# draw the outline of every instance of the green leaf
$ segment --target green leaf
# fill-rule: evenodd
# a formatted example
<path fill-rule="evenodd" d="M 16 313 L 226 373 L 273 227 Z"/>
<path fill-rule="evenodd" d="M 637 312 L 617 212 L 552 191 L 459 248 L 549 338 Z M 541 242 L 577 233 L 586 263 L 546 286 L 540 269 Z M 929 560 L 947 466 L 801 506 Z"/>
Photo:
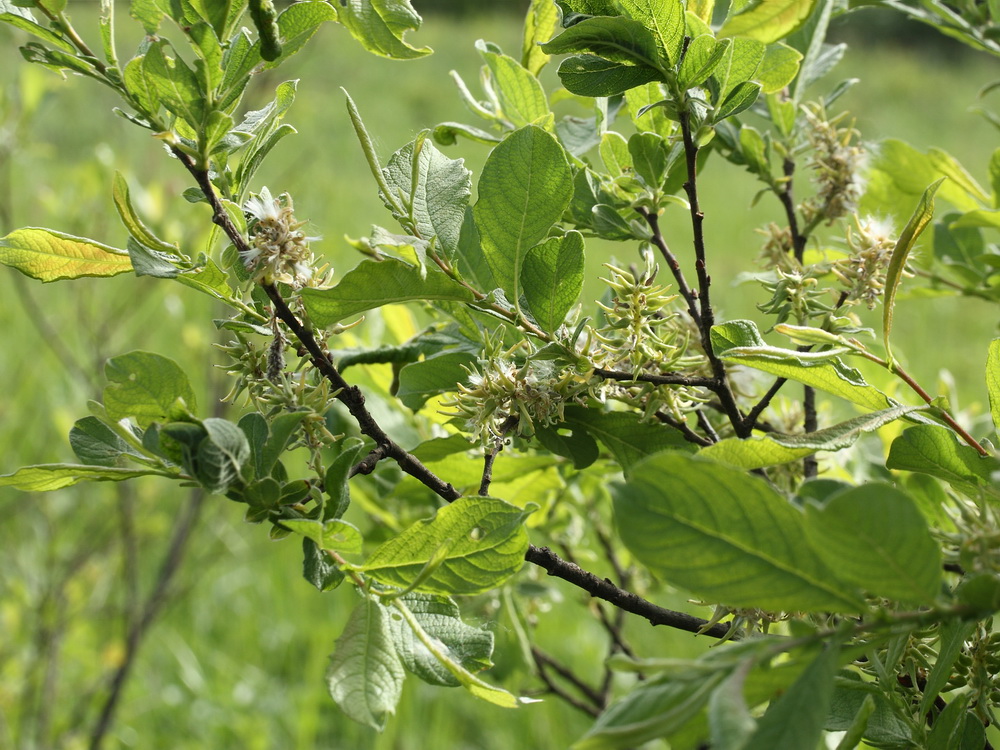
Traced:
<path fill-rule="evenodd" d="M 37 23 L 29 17 L 9 12 L 1 12 L 0 17 L 0 22 L 5 23 L 28 33 L 67 53 L 73 53 L 75 49 L 72 44 L 60 35 Z"/>
<path fill-rule="evenodd" d="M 652 456 L 632 467 L 627 483 L 613 487 L 615 514 L 620 536 L 631 552 L 656 575 L 711 601 L 738 607 L 758 607 L 766 610 L 860 612 L 866 607 L 853 588 L 837 579 L 805 538 L 805 515 L 763 481 L 744 472 L 672 451 Z"/>
<path fill-rule="evenodd" d="M 554 332 L 562 325 L 568 312 L 578 300 L 583 288 L 585 262 L 583 237 L 579 232 L 571 231 L 564 236 L 552 238 L 530 250 L 525 257 L 521 272 L 521 283 L 528 306 L 536 322 L 547 332 Z"/>
<path fill-rule="evenodd" d="M 846 350 L 836 349 L 818 352 L 802 352 L 770 346 L 765 343 L 753 322 L 742 320 L 714 326 L 711 333 L 713 348 L 720 358 L 749 366 L 777 376 L 791 379 L 835 395 L 874 411 L 896 406 L 892 400 L 866 382 L 857 370 L 846 365 L 837 357 Z"/>
<path fill-rule="evenodd" d="M 676 66 L 680 59 L 684 41 L 685 27 L 685 8 L 682 0 L 618 0 L 618 4 L 627 16 L 641 23 L 652 32 L 659 51 L 661 60 L 669 66 Z"/>
<path fill-rule="evenodd" d="M 678 86 L 682 89 L 689 89 L 700 85 L 708 79 L 723 60 L 731 44 L 731 40 L 717 40 L 713 34 L 703 34 L 694 38 L 689 45 L 685 54 L 678 72 Z"/>
<path fill-rule="evenodd" d="M 958 750 L 962 748 L 966 719 L 970 702 L 974 696 L 972 692 L 954 696 L 936 718 L 927 739 L 926 750 Z"/>
<path fill-rule="evenodd" d="M 324 480 L 324 491 L 327 497 L 323 508 L 322 519 L 326 520 L 340 518 L 347 510 L 350 504 L 349 482 L 352 470 L 364 446 L 364 442 L 357 438 L 346 438 L 342 444 L 341 452 L 328 468 Z"/>
<path fill-rule="evenodd" d="M 559 18 L 556 4 L 548 0 L 532 0 L 525 20 L 522 45 L 521 65 L 535 77 L 547 63 L 550 57 L 538 46 L 551 38 L 558 28 Z"/>
<path fill-rule="evenodd" d="M 803 56 L 799 51 L 782 43 L 768 45 L 765 55 L 756 73 L 756 80 L 761 83 L 763 93 L 770 94 L 780 91 L 789 85 L 795 78 L 799 70 L 799 64 Z"/>
<path fill-rule="evenodd" d="M 532 247 L 543 240 L 568 206 L 573 194 L 573 177 L 563 149 L 552 136 L 540 128 L 530 125 L 513 132 L 491 152 L 483 168 L 478 185 L 479 198 L 473 209 L 474 219 L 480 234 L 483 252 L 497 282 L 512 303 L 517 304 L 521 293 L 521 270 L 525 256 Z"/>
<path fill-rule="evenodd" d="M 414 48 L 403 39 L 406 31 L 418 29 L 422 19 L 407 0 L 340 0 L 332 6 L 337 10 L 338 20 L 365 49 L 378 55 L 396 60 L 415 59 L 429 54 L 433 51 L 428 47 Z"/>
<path fill-rule="evenodd" d="M 991 340 L 988 352 L 985 375 L 992 420 L 996 432 L 1000 436 L 1000 338 Z"/>
<path fill-rule="evenodd" d="M 346 274 L 334 288 L 321 290 L 306 288 L 300 293 L 311 320 L 319 327 L 326 327 L 359 313 L 386 305 L 417 300 L 446 300 L 469 303 L 475 299 L 472 292 L 434 267 L 428 267 L 426 278 L 422 278 L 418 267 L 397 259 L 387 258 L 381 261 L 366 260 Z"/>
<path fill-rule="evenodd" d="M 149 46 L 144 57 L 142 72 L 159 99 L 167 109 L 187 123 L 194 131 L 200 131 L 206 114 L 206 105 L 197 76 L 179 57 L 172 57 L 166 54 L 171 49 L 167 40 L 161 40 Z"/>
<path fill-rule="evenodd" d="M 952 675 L 952 668 L 962 652 L 966 640 L 971 637 L 976 628 L 976 623 L 972 621 L 954 619 L 943 623 L 939 627 L 939 641 L 937 657 L 927 679 L 927 683 L 923 690 L 920 706 L 920 716 L 926 716 L 932 709 L 936 699 L 940 693 L 946 686 Z"/>
<path fill-rule="evenodd" d="M 0 263 L 14 268 L 30 277 L 44 282 L 85 277 L 109 277 L 132 270 L 132 264 L 127 252 L 90 240 L 43 228 L 28 227 L 15 230 L 0 239 Z"/>
<path fill-rule="evenodd" d="M 892 442 L 886 462 L 887 468 L 928 474 L 975 493 L 977 489 L 984 490 L 996 496 L 998 493 L 991 476 L 1000 468 L 1000 464 L 995 457 L 983 457 L 970 446 L 959 443 L 955 435 L 950 429 L 935 425 L 917 425 L 908 429 Z"/>
<path fill-rule="evenodd" d="M 583 738 L 572 746 L 572 750 L 613 750 L 637 747 L 645 742 L 657 739 L 675 732 L 698 713 L 727 674 L 726 670 L 714 670 L 695 681 L 678 681 L 660 678 L 645 681 L 603 712 Z"/>
<path fill-rule="evenodd" d="M 394 647 L 388 611 L 377 601 L 366 599 L 353 610 L 343 633 L 337 640 L 326 676 L 329 691 L 335 702 L 350 718 L 378 731 L 383 730 L 390 715 L 394 713 L 400 697 L 405 672 Z"/>
<path fill-rule="evenodd" d="M 303 538 L 302 542 L 303 552 L 303 576 L 305 580 L 317 588 L 320 592 L 334 590 L 345 580 L 346 575 L 331 558 L 327 552 L 323 550 L 309 538 Z"/>
<path fill-rule="evenodd" d="M 738 37 L 733 40 L 723 59 L 712 76 L 717 85 L 718 93 L 715 100 L 718 104 L 724 101 L 737 86 L 753 79 L 766 53 L 766 45 L 758 40 L 742 37 Z"/>
<path fill-rule="evenodd" d="M 399 603 L 407 608 L 426 635 L 433 639 L 438 649 L 453 662 L 470 672 L 478 672 L 492 666 L 491 658 L 494 640 L 492 632 L 465 624 L 461 619 L 458 606 L 449 598 L 432 595 L 413 593 L 400 598 Z M 389 619 L 395 648 L 405 668 L 426 683 L 443 686 L 458 686 L 462 683 L 425 645 L 409 625 L 405 618 L 393 613 Z"/>
<path fill-rule="evenodd" d="M 155 35 L 164 17 L 164 13 L 160 8 L 156 0 L 132 0 L 129 4 L 129 9 L 130 15 L 141 23 L 147 35 Z"/>
<path fill-rule="evenodd" d="M 486 62 L 488 68 L 492 74 L 492 85 L 499 100 L 502 116 L 516 127 L 527 125 L 547 117 L 551 114 L 546 96 L 541 84 L 535 76 L 514 59 L 492 50 L 486 42 L 481 40 L 476 43 L 476 47 Z"/>
<path fill-rule="evenodd" d="M 897 406 L 856 417 L 831 427 L 811 433 L 790 435 L 776 433 L 746 439 L 726 438 L 699 451 L 700 456 L 745 469 L 756 469 L 796 461 L 820 451 L 836 451 L 851 446 L 864 434 L 872 432 L 918 408 L 905 406 Z"/>
<path fill-rule="evenodd" d="M 116 170 L 113 182 L 113 200 L 122 222 L 133 238 L 147 248 L 174 255 L 178 254 L 177 247 L 158 238 L 137 215 L 131 203 L 130 194 L 127 182 L 122 174 Z"/>
<path fill-rule="evenodd" d="M 805 529 L 809 540 L 820 556 L 841 580 L 859 587 L 874 595 L 911 604 L 932 605 L 940 592 L 942 563 L 939 545 L 932 537 L 926 521 L 914 502 L 908 495 L 888 485 L 873 483 L 837 493 L 822 506 L 807 504 Z"/>
<path fill-rule="evenodd" d="M 707 710 L 711 741 L 711 746 L 720 750 L 727 750 L 744 747 L 758 725 L 751 715 L 744 694 L 744 687 L 751 662 L 745 662 L 745 666 L 738 668 L 714 690 L 709 700 Z"/>
<path fill-rule="evenodd" d="M 684 440 L 678 431 L 658 423 L 643 421 L 640 415 L 629 412 L 608 412 L 577 406 L 566 406 L 565 411 L 565 423 L 575 429 L 582 429 L 604 444 L 627 473 L 635 463 L 646 457 L 664 450 L 691 450 L 693 446 Z"/>
<path fill-rule="evenodd" d="M 913 739 L 912 721 L 909 710 L 903 717 L 898 713 L 898 709 L 883 696 L 878 685 L 864 682 L 856 674 L 841 672 L 844 676 L 835 678 L 834 692 L 825 726 L 827 731 L 846 731 L 852 726 L 865 703 L 870 699 L 875 705 L 869 717 L 864 739 L 894 747 L 911 747 L 920 745 Z"/>
<path fill-rule="evenodd" d="M 418 236 L 427 241 L 437 238 L 437 244 L 448 258 L 453 257 L 457 249 L 466 209 L 471 193 L 471 172 L 465 168 L 463 160 L 449 159 L 430 143 L 421 138 L 403 147 L 391 157 L 385 169 L 385 176 L 390 189 L 396 190 L 395 195 L 409 209 L 407 213 Z M 412 161 L 415 147 L 419 149 L 416 167 Z"/>
<path fill-rule="evenodd" d="M 232 484 L 241 482 L 241 471 L 243 466 L 250 457 L 250 447 L 245 434 L 236 424 L 222 418 L 207 418 L 200 422 L 207 434 L 198 446 L 195 476 L 202 485 L 210 492 L 223 495 Z"/>
<path fill-rule="evenodd" d="M 79 420 L 75 423 L 69 434 L 70 445 L 78 458 L 83 464 L 113 467 L 119 465 L 119 460 L 123 455 L 140 456 L 138 452 L 105 423 L 93 416 L 89 416 Z"/>
<path fill-rule="evenodd" d="M 652 190 L 661 190 L 669 165 L 669 148 L 663 137 L 651 132 L 640 132 L 632 135 L 628 141 L 628 149 L 632 165 L 635 171 Z"/>
<path fill-rule="evenodd" d="M 558 75 L 564 87 L 572 93 L 582 96 L 598 97 L 603 96 L 615 96 L 634 88 L 656 80 L 660 77 L 660 73 L 653 68 L 610 61 L 593 55 L 573 55 L 563 60 L 558 69 Z"/>
<path fill-rule="evenodd" d="M 629 65 L 637 65 L 659 71 L 658 45 L 651 32 L 641 22 L 621 17 L 603 16 L 585 19 L 569 27 L 558 36 L 541 47 L 546 54 L 585 53 L 597 56 L 613 62 Z"/>
<path fill-rule="evenodd" d="M 338 16 L 333 4 L 317 0 L 308 0 L 304 2 L 291 3 L 278 17 L 277 22 L 281 43 L 280 56 L 266 63 L 265 67 L 270 68 L 276 67 L 300 50 L 312 37 L 324 22 L 338 20 Z M 256 43 L 255 48 L 263 51 L 263 45 Z"/>
<path fill-rule="evenodd" d="M 714 118 L 716 122 L 728 117 L 734 116 L 747 109 L 755 103 L 761 91 L 761 85 L 755 82 L 745 81 L 735 87 L 716 110 Z"/>
<path fill-rule="evenodd" d="M 738 36 L 749 37 L 767 43 L 775 42 L 793 33 L 804 24 L 812 12 L 816 0 L 752 0 L 742 11 L 729 17 L 718 32 L 718 37 L 733 37 Z"/>
<path fill-rule="evenodd" d="M 535 437 L 546 450 L 558 456 L 571 459 L 575 469 L 580 470 L 584 469 L 591 465 L 599 458 L 600 452 L 599 446 L 592 436 L 583 428 L 578 428 L 571 431 L 560 427 L 541 427 L 536 430 Z"/>
<path fill-rule="evenodd" d="M 396 395 L 406 407 L 416 412 L 420 410 L 428 399 L 438 395 L 457 391 L 457 383 L 464 383 L 468 378 L 468 369 L 476 363 L 476 356 L 468 352 L 445 352 L 404 366 L 399 373 L 399 386 Z"/>
<path fill-rule="evenodd" d="M 496 587 L 521 567 L 528 543 L 523 521 L 535 508 L 525 511 L 496 498 L 466 496 L 439 510 L 434 518 L 420 521 L 396 537 L 384 543 L 374 551 L 361 569 L 370 577 L 385 584 L 405 589 L 413 583 L 433 558 L 437 564 L 436 568 L 420 583 L 419 591 L 444 595 L 480 594 Z"/>
<path fill-rule="evenodd" d="M 181 400 L 188 410 L 196 411 L 196 397 L 185 373 L 176 362 L 160 355 L 142 351 L 134 351 L 109 359 L 105 367 L 105 373 L 109 383 L 103 391 L 103 400 L 108 417 L 114 420 L 131 417 L 144 428 L 154 421 L 166 421 L 177 401 Z"/>
<path fill-rule="evenodd" d="M 893 362 L 889 340 L 893 322 L 894 308 L 896 293 L 904 272 L 906 261 L 910 252 L 920 235 L 933 218 L 934 206 L 934 195 L 946 178 L 942 177 L 926 189 L 916 209 L 898 239 L 892 253 L 886 274 L 883 314 L 884 344 L 886 351 L 886 358 L 892 368 Z"/>
<path fill-rule="evenodd" d="M 784 693 L 769 705 L 763 717 L 759 721 L 757 730 L 742 750 L 773 750 L 777 748 L 814 748 L 818 746 L 823 734 L 823 729 L 833 695 L 834 677 L 839 667 L 839 648 L 831 645 L 824 648 L 819 655 Z"/>
<path fill-rule="evenodd" d="M 852 721 L 847 727 L 845 732 L 837 746 L 836 750 L 855 750 L 862 742 L 867 730 L 869 720 L 875 709 L 876 705 L 875 700 L 870 696 L 865 696 Z"/>
<path fill-rule="evenodd" d="M 363 539 L 361 533 L 354 525 L 339 519 L 332 519 L 325 522 L 312 519 L 282 519 L 281 525 L 291 531 L 298 534 L 311 541 L 322 550 L 332 550 L 342 554 L 358 554 L 362 551 Z"/>
<path fill-rule="evenodd" d="M 70 464 L 48 464 L 25 467 L 11 474 L 0 475 L 0 487 L 8 486 L 26 492 L 38 492 L 55 490 L 74 485 L 82 481 L 121 481 L 141 476 L 154 475 L 158 476 L 175 477 L 173 473 L 156 469 L 130 469 L 102 466 Z"/>
<path fill-rule="evenodd" d="M 226 35 L 228 23 L 233 12 L 233 0 L 190 0 L 191 4 L 201 17 L 211 25 L 217 37 L 222 38 Z"/>

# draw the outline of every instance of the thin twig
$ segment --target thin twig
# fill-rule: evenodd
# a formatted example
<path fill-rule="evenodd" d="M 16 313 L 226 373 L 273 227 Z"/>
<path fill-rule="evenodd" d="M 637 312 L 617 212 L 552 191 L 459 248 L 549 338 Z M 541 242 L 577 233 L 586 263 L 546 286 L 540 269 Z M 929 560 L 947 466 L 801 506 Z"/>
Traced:
<path fill-rule="evenodd" d="M 696 433 L 684 422 L 662 411 L 657 411 L 654 416 L 660 421 L 672 427 L 680 432 L 686 441 L 704 447 L 712 444 L 712 441 Z"/>
<path fill-rule="evenodd" d="M 619 382 L 641 382 L 659 385 L 678 385 L 709 388 L 717 386 L 717 381 L 713 378 L 685 375 L 673 372 L 660 374 L 642 373 L 632 373 L 595 368 L 593 373 L 602 378 Z"/>
<path fill-rule="evenodd" d="M 603 698 L 596 690 L 584 682 L 567 667 L 533 644 L 531 652 L 540 673 L 550 669 L 576 688 L 596 709 L 592 715 L 596 715 L 603 706 Z M 551 682 L 543 678 L 547 685 L 551 687 Z"/>

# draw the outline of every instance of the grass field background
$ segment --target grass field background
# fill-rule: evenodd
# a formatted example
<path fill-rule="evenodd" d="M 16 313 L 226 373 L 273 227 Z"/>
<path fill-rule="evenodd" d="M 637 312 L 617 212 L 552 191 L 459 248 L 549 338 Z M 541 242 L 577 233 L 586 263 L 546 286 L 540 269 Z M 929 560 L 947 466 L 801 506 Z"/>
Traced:
<path fill-rule="evenodd" d="M 556 700 L 506 713 L 456 691 L 430 690 L 410 679 L 398 715 L 381 736 L 359 728 L 336 711 L 322 685 L 327 656 L 353 602 L 350 590 L 320 595 L 301 579 L 298 546 L 267 541 L 263 528 L 243 524 L 239 507 L 211 497 L 205 505 L 169 602 L 135 664 L 108 747 L 165 748 L 365 748 L 486 750 L 565 747 L 589 725 L 587 719 Z M 0 489 L 0 748 L 85 748 L 108 673 L 122 660 L 124 617 L 132 593 L 147 591 L 161 565 L 174 521 L 187 502 L 183 493 L 150 480 L 123 487 L 92 485 L 36 497 Z M 509 15 L 469 15 L 460 20 L 431 16 L 411 41 L 435 48 L 431 57 L 405 65 L 370 57 L 340 28 L 323 29 L 312 46 L 273 76 L 256 81 L 255 107 L 279 81 L 300 77 L 298 99 L 288 118 L 300 134 L 281 143 L 256 183 L 293 194 L 298 211 L 325 238 L 320 247 L 339 271 L 356 262 L 342 236 L 363 236 L 374 222 L 389 225 L 346 115 L 341 85 L 353 95 L 384 159 L 427 126 L 446 120 L 472 121 L 447 74 L 455 69 L 475 88 L 480 62 L 472 42 L 485 37 L 517 55 L 520 20 Z M 106 358 L 138 347 L 173 357 L 187 365 L 205 408 L 223 390 L 209 305 L 183 288 L 160 280 L 124 278 L 38 285 L 0 268 L 0 474 L 25 464 L 73 460 L 65 434 L 102 387 L 101 369 Z M 208 221 L 205 209 L 182 201 L 187 177 L 154 140 L 110 112 L 115 102 L 90 80 L 65 81 L 20 62 L 15 35 L 4 29 L 0 41 L 0 236 L 18 226 L 46 226 L 124 246 L 125 236 L 110 205 L 110 179 L 116 169 L 127 174 L 140 208 L 163 235 L 190 246 L 203 241 Z M 997 143 L 996 130 L 966 110 L 998 72 L 994 60 L 965 54 L 926 54 L 920 48 L 866 46 L 845 61 L 840 76 L 862 79 L 838 104 L 852 112 L 866 140 L 897 136 L 920 148 L 943 146 L 986 184 L 985 162 Z M 954 372 L 963 407 L 982 414 L 986 398 L 981 374 L 987 339 L 996 329 L 996 310 L 974 300 L 902 300 L 897 314 L 898 348 L 919 378 L 933 385 L 942 366 Z M 719 162 L 711 163 L 701 184 L 716 297 L 725 318 L 755 317 L 756 289 L 728 287 L 759 251 L 755 226 L 780 218 L 775 204 L 750 205 L 757 187 L 748 175 Z M 538 631 L 550 651 L 569 662 L 596 665 L 604 653 L 602 632 L 575 608 L 553 599 Z M 647 653 L 693 653 L 693 638 L 631 622 L 628 632 Z M 497 678 L 516 691 L 533 687 L 500 625 Z M 594 271 L 614 254 L 630 259 L 633 248 L 589 242 L 588 261 Z M 687 248 L 689 231 L 679 212 L 664 220 L 673 247 Z M 473 143 L 449 148 L 477 173 L 487 150 Z M 651 595 L 668 606 L 687 607 L 682 595 L 662 588 Z M 93 6 L 83 3 L 75 18 L 89 31 Z M 136 566 L 125 565 L 125 538 L 134 539 Z M 565 601 L 579 598 L 569 587 L 560 589 Z"/>

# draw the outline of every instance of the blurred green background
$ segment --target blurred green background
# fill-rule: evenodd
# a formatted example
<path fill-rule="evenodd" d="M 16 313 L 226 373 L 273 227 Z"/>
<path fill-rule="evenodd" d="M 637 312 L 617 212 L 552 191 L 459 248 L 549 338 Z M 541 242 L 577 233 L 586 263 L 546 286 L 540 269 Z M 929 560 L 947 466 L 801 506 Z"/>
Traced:
<path fill-rule="evenodd" d="M 86 748 L 108 690 L 107 679 L 125 656 L 125 634 L 165 567 L 177 567 L 125 687 L 106 747 L 167 748 L 564 748 L 588 727 L 589 719 L 554 699 L 509 713 L 477 701 L 460 691 L 429 689 L 409 679 L 398 715 L 379 736 L 343 718 L 326 695 L 322 680 L 328 655 L 353 603 L 350 590 L 321 595 L 301 580 L 298 545 L 268 541 L 262 528 L 244 524 L 239 507 L 147 480 L 123 486 L 86 485 L 37 497 L 0 489 L 0 748 Z M 447 73 L 455 69 L 475 89 L 480 61 L 472 43 L 483 37 L 518 55 L 522 1 L 492 4 L 413 0 L 428 16 L 410 43 L 432 46 L 436 54 L 416 62 L 396 63 L 369 56 L 339 27 L 324 28 L 309 47 L 277 72 L 258 77 L 246 104 L 259 108 L 279 81 L 300 78 L 298 98 L 288 117 L 300 134 L 281 143 L 256 183 L 293 194 L 297 210 L 325 240 L 318 246 L 340 271 L 356 262 L 343 236 L 364 236 L 372 223 L 388 223 L 346 115 L 341 85 L 353 95 L 384 159 L 425 127 L 447 120 L 471 121 Z M 0 267 L 0 474 L 30 463 L 73 461 L 65 435 L 102 388 L 103 361 L 136 347 L 171 356 L 187 366 L 206 410 L 228 387 L 216 365 L 214 311 L 199 295 L 167 281 L 127 278 L 38 285 Z M 0 29 L 0 236 L 19 226 L 47 226 L 124 247 L 125 235 L 110 204 L 111 178 L 116 169 L 127 175 L 140 210 L 161 234 L 191 248 L 204 242 L 209 219 L 203 206 L 191 206 L 180 197 L 188 177 L 147 134 L 111 113 L 115 100 L 90 80 L 67 80 L 21 63 L 16 33 Z M 938 145 L 954 154 L 983 184 L 997 131 L 970 111 L 979 89 L 998 76 L 996 61 L 969 53 L 902 19 L 868 14 L 838 33 L 858 45 L 836 73 L 861 80 L 837 105 L 852 112 L 866 141 L 898 136 L 921 149 Z M 903 299 L 897 312 L 898 350 L 918 378 L 933 386 L 942 367 L 955 373 L 960 407 L 971 420 L 984 412 L 985 390 L 980 381 L 987 339 L 996 329 L 996 310 L 975 300 Z M 760 241 L 753 228 L 781 217 L 775 204 L 750 205 L 758 187 L 745 173 L 713 160 L 702 183 L 709 252 L 722 318 L 755 317 L 756 288 L 729 286 L 738 273 L 751 269 Z M 581 613 L 579 593 L 560 585 L 536 604 L 539 639 L 553 654 L 596 675 L 605 651 L 603 630 Z M 495 624 L 499 649 L 494 679 L 519 692 L 536 690 L 502 621 Z M 630 621 L 627 632 L 646 653 L 681 655 L 699 649 L 693 638 Z M 79 28 L 95 39 L 96 3 L 71 1 L 70 10 Z M 594 271 L 614 253 L 631 259 L 634 248 L 593 242 L 587 254 Z M 674 249 L 689 245 L 685 217 L 676 212 L 663 222 Z M 478 172 L 487 150 L 461 142 L 447 150 Z M 650 595 L 662 604 L 696 610 L 682 595 L 662 587 Z M 179 528 L 190 528 L 184 549 L 171 551 Z M 124 40 L 135 31 L 123 12 L 118 27 Z M 539 578 L 537 571 L 524 571 L 521 582 Z"/>

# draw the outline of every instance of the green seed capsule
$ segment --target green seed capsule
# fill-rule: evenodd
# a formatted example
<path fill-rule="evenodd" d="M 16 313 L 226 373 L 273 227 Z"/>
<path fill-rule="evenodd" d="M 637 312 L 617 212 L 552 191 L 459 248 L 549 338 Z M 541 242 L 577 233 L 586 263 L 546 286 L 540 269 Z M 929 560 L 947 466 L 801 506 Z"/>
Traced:
<path fill-rule="evenodd" d="M 277 21 L 277 12 L 271 0 L 249 0 L 249 9 L 252 20 L 257 30 L 261 44 L 261 57 L 267 61 L 272 61 L 281 56 L 282 48 Z"/>

